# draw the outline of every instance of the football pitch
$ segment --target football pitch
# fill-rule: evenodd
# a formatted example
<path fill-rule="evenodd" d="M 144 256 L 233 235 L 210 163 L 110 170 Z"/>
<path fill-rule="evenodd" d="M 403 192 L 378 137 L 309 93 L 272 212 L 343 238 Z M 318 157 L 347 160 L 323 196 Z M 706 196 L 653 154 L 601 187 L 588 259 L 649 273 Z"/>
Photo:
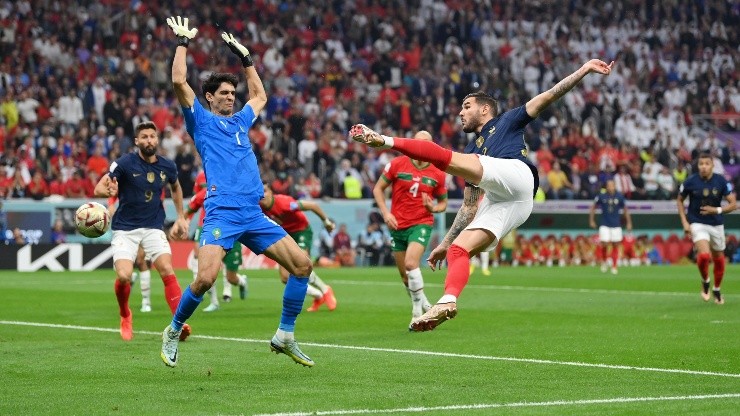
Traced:
<path fill-rule="evenodd" d="M 316 269 L 320 276 L 334 288 L 339 304 L 334 312 L 301 313 L 296 333 L 301 349 L 317 363 L 312 369 L 296 365 L 286 356 L 269 353 L 269 341 L 278 325 L 283 287 L 275 270 L 249 271 L 249 295 L 243 302 L 237 298 L 214 313 L 202 313 L 206 300 L 190 320 L 194 333 L 181 347 L 177 368 L 166 368 L 159 357 L 161 332 L 170 319 L 161 283 L 153 272 L 153 313 L 139 313 L 140 287 L 132 288 L 131 304 L 134 315 L 134 339 L 127 343 L 120 340 L 118 311 L 113 290 L 113 272 L 105 269 L 87 273 L 24 273 L 0 271 L 0 378 L 3 384 L 0 414 L 245 415 L 479 415 L 562 414 L 737 415 L 740 408 L 740 284 L 736 281 L 740 267 L 729 266 L 723 289 L 726 305 L 701 302 L 697 273 L 694 266 L 620 268 L 620 275 L 601 274 L 595 267 L 544 268 L 498 268 L 489 277 L 475 271 L 458 304 L 459 316 L 429 333 L 408 333 L 411 304 L 394 268 Z M 441 295 L 444 274 L 425 272 L 426 292 L 432 302 Z M 190 271 L 180 270 L 178 274 L 182 287 L 190 282 Z"/>

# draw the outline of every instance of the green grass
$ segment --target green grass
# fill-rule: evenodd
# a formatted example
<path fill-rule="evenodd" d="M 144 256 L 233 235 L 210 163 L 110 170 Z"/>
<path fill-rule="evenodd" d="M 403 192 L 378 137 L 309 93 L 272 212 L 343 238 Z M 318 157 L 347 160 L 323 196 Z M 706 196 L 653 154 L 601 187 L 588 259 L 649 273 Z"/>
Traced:
<path fill-rule="evenodd" d="M 285 356 L 270 354 L 268 343 L 279 321 L 282 287 L 275 271 L 249 271 L 250 294 L 246 301 L 235 300 L 211 315 L 198 310 L 190 320 L 195 335 L 181 345 L 178 368 L 166 368 L 159 358 L 160 332 L 169 321 L 161 284 L 153 277 L 153 313 L 138 313 L 140 293 L 136 286 L 131 294 L 135 336 L 131 343 L 121 341 L 117 331 L 119 323 L 111 270 L 86 273 L 0 273 L 0 379 L 3 383 L 0 414 L 80 414 L 152 415 L 301 413 L 310 414 L 538 415 L 567 414 L 732 415 L 740 410 L 740 295 L 736 277 L 740 268 L 730 266 L 723 289 L 727 303 L 722 306 L 700 301 L 698 272 L 691 266 L 623 268 L 617 277 L 601 274 L 594 268 L 500 268 L 487 278 L 476 272 L 460 298 L 458 318 L 429 333 L 409 333 L 410 302 L 394 269 L 318 269 L 318 273 L 334 288 L 340 304 L 335 312 L 304 313 L 299 317 L 297 336 L 304 352 L 317 362 L 314 368 L 302 368 Z M 442 292 L 443 274 L 426 271 L 427 295 L 434 301 Z M 189 271 L 179 272 L 181 284 L 189 283 Z M 699 399 L 695 396 L 724 394 L 731 397 Z"/>

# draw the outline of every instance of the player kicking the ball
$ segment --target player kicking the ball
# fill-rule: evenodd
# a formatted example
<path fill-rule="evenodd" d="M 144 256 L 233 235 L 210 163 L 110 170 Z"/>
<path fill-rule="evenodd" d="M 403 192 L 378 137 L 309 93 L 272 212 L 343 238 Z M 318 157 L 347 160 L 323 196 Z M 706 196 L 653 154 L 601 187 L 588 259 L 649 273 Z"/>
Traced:
<path fill-rule="evenodd" d="M 523 138 L 525 127 L 546 108 L 568 92 L 589 73 L 609 74 L 613 65 L 594 58 L 549 90 L 534 97 L 524 105 L 499 115 L 497 100 L 482 92 L 472 93 L 465 97 L 460 114 L 463 131 L 477 134 L 476 139 L 469 143 L 464 153 L 458 153 L 441 147 L 432 142 L 383 136 L 363 125 L 354 125 L 349 133 L 353 140 L 380 148 L 392 148 L 416 160 L 427 161 L 445 172 L 464 178 L 470 185 L 465 187 L 463 204 L 442 243 L 432 251 L 427 261 L 433 271 L 446 257 L 448 268 L 443 296 L 431 309 L 410 324 L 413 331 L 430 331 L 443 322 L 457 315 L 457 299 L 469 280 L 469 257 L 496 245 L 500 239 L 527 220 L 532 210 L 534 194 L 539 185 L 537 170 L 526 157 L 527 151 Z M 485 196 L 478 206 L 479 196 L 483 191 Z"/>

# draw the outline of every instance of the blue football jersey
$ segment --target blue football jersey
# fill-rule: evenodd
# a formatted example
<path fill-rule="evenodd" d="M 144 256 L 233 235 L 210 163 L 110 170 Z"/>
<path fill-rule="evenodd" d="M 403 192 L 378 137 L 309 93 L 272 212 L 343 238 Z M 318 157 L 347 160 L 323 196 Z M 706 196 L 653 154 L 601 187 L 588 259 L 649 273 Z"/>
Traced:
<path fill-rule="evenodd" d="M 595 197 L 594 202 L 595 206 L 601 210 L 601 213 L 599 225 L 612 228 L 621 227 L 621 215 L 625 205 L 625 198 L 621 193 L 609 194 L 606 190 L 602 190 L 600 194 Z"/>
<path fill-rule="evenodd" d="M 526 111 L 525 106 L 520 106 L 497 116 L 484 125 L 479 136 L 465 147 L 464 153 L 485 155 L 496 158 L 521 160 L 529 166 L 533 173 L 535 181 L 535 192 L 539 185 L 539 180 L 536 167 L 527 157 L 527 149 L 524 137 L 524 131 L 527 124 L 534 120 Z"/>
<path fill-rule="evenodd" d="M 132 152 L 121 157 L 111 164 L 109 176 L 117 179 L 119 205 L 113 217 L 111 228 L 115 230 L 132 230 L 140 228 L 163 229 L 165 217 L 165 212 L 162 201 L 163 188 L 168 184 L 174 184 L 177 180 L 178 174 L 175 162 L 158 155 L 155 163 L 149 163 L 141 158 L 138 152 Z"/>
<path fill-rule="evenodd" d="M 263 195 L 263 187 L 257 162 L 248 134 L 249 130 L 256 118 L 251 106 L 247 105 L 230 117 L 216 115 L 204 108 L 196 98 L 193 107 L 182 107 L 188 133 L 193 137 L 196 147 L 201 157 L 206 175 L 207 203 L 217 203 L 222 206 L 238 207 L 247 204 L 258 204 Z"/>
<path fill-rule="evenodd" d="M 722 215 L 702 215 L 699 209 L 703 206 L 720 207 L 722 200 L 733 191 L 733 185 L 720 175 L 714 174 L 707 180 L 701 178 L 700 174 L 691 174 L 679 188 L 679 192 L 685 200 L 688 196 L 689 200 L 687 215 L 688 223 L 700 223 L 710 225 L 723 225 L 723 219 Z"/>

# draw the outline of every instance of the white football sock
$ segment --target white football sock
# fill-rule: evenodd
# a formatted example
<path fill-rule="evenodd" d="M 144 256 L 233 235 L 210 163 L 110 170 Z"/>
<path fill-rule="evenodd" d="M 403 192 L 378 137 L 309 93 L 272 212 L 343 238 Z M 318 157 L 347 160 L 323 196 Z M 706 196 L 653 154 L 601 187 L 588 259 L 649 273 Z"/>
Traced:
<path fill-rule="evenodd" d="M 456 304 L 456 296 L 449 294 L 444 294 L 437 303 L 439 304 L 442 303 L 448 303 L 455 302 Z"/>
<path fill-rule="evenodd" d="M 198 258 L 196 257 L 194 257 L 190 263 L 190 268 L 193 274 L 193 280 L 196 280 L 198 275 Z"/>
<path fill-rule="evenodd" d="M 323 293 L 318 289 L 308 284 L 306 294 L 314 298 L 319 299 L 323 296 Z"/>
<path fill-rule="evenodd" d="M 295 340 L 294 336 L 294 332 L 287 332 L 283 330 L 279 329 L 278 329 L 276 333 L 278 339 L 283 342 L 287 342 Z"/>
<path fill-rule="evenodd" d="M 423 277 L 420 268 L 415 268 L 415 269 L 407 271 L 409 294 L 410 292 L 413 308 L 412 313 L 416 314 L 421 312 L 424 301 L 426 298 L 423 290 L 424 286 Z"/>
<path fill-rule="evenodd" d="M 150 269 L 145 271 L 141 271 L 139 279 L 141 292 L 142 296 L 142 304 L 147 303 L 145 304 L 151 305 L 151 273 Z"/>
<path fill-rule="evenodd" d="M 218 298 L 216 285 L 215 282 L 214 283 L 208 291 L 210 298 L 210 304 L 213 305 L 218 306 L 219 304 Z"/>
<path fill-rule="evenodd" d="M 239 281 L 239 285 L 241 286 L 248 287 L 247 277 L 246 275 L 238 274 L 237 273 L 237 277 Z"/>
<path fill-rule="evenodd" d="M 484 251 L 480 253 L 480 257 L 481 269 L 485 271 L 489 270 L 490 253 L 486 251 Z"/>
<path fill-rule="evenodd" d="M 223 293 L 222 291 L 223 296 L 233 297 L 232 296 L 232 286 L 230 282 L 228 280 L 226 275 L 226 271 L 224 268 L 223 273 L 223 278 L 222 276 L 223 282 Z"/>
<path fill-rule="evenodd" d="M 314 287 L 318 289 L 321 293 L 325 293 L 328 289 L 328 287 L 318 275 L 317 275 L 313 270 L 309 276 L 309 285 Z"/>

